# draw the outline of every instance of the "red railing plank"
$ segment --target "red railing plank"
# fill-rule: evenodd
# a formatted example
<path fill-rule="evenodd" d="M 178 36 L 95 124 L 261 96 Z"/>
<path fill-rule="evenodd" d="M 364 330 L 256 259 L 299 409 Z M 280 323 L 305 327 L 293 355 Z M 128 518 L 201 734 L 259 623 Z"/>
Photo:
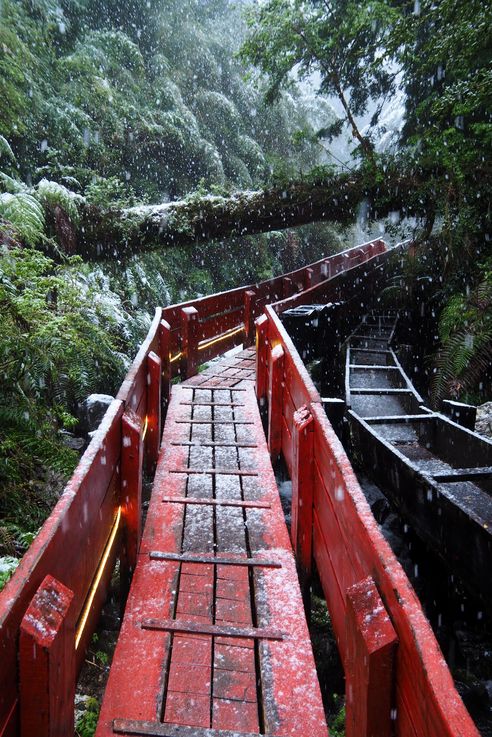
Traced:
<path fill-rule="evenodd" d="M 75 624 L 71 608 L 73 592 L 51 576 L 47 576 L 35 594 L 21 622 L 19 651 L 21 732 L 22 737 L 58 737 L 62 735 L 72 735 L 74 730 L 75 662 L 74 634 Z"/>
<path fill-rule="evenodd" d="M 398 638 L 372 578 L 369 577 L 348 589 L 347 594 L 346 639 L 347 643 L 346 664 L 346 737 L 391 737 L 393 732 L 394 712 L 394 661 Z"/>
<path fill-rule="evenodd" d="M 313 551 L 312 547 L 314 498 L 314 423 L 313 418 L 308 409 L 304 407 L 295 413 L 292 426 L 293 430 L 292 435 L 293 456 L 291 537 L 295 554 L 297 558 L 301 590 L 307 614 L 310 612 L 310 595 Z"/>

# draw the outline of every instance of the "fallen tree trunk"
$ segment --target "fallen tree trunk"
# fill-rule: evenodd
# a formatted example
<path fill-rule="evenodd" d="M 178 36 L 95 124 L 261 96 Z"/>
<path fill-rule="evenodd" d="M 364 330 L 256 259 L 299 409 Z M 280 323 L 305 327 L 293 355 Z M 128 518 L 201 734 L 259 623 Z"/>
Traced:
<path fill-rule="evenodd" d="M 190 244 L 237 235 L 251 234 L 296 226 L 316 221 L 332 221 L 342 224 L 353 223 L 360 202 L 368 196 L 372 202 L 378 202 L 378 212 L 372 214 L 380 217 L 395 209 L 399 209 L 404 196 L 404 190 L 408 191 L 408 183 L 399 182 L 388 187 L 387 183 L 368 186 L 362 174 L 342 174 L 316 181 L 302 181 L 294 182 L 285 187 L 235 193 L 228 197 L 209 195 L 192 195 L 182 200 L 165 204 L 104 211 L 89 205 L 82 207 L 81 220 L 76 232 L 76 252 L 88 259 L 124 258 L 145 250 Z M 60 232 L 59 236 L 63 249 L 63 238 Z M 73 240 L 70 245 L 73 253 Z"/>

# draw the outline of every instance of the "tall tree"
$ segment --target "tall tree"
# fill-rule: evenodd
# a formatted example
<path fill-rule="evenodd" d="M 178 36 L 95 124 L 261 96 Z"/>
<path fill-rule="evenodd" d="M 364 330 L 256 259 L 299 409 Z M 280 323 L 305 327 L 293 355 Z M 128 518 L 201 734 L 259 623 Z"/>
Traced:
<path fill-rule="evenodd" d="M 370 99 L 382 100 L 394 90 L 396 73 L 392 71 L 383 51 L 399 11 L 385 0 L 361 3 L 353 0 L 269 0 L 249 13 L 249 36 L 243 47 L 243 57 L 253 63 L 268 76 L 268 97 L 273 100 L 281 88 L 293 84 L 294 73 L 304 78 L 318 72 L 320 78 L 319 95 L 336 95 L 342 106 L 345 117 L 318 132 L 323 138 L 339 134 L 343 123 L 347 123 L 358 145 L 360 154 L 372 161 L 373 155 L 373 143 L 369 135 L 363 135 L 356 121 L 356 117 L 366 112 Z M 373 116 L 373 123 L 377 123 L 380 107 Z"/>

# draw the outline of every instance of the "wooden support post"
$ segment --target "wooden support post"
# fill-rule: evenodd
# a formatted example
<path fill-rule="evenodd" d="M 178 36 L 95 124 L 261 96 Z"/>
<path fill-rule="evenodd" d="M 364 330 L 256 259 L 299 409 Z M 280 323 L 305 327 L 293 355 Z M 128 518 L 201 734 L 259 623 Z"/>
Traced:
<path fill-rule="evenodd" d="M 293 285 L 292 279 L 289 277 L 283 277 L 282 282 L 282 296 L 284 300 L 292 295 L 294 290 Z"/>
<path fill-rule="evenodd" d="M 306 290 L 312 287 L 313 283 L 313 269 L 307 266 L 304 270 L 303 289 Z"/>
<path fill-rule="evenodd" d="M 157 354 L 152 351 L 147 355 L 147 409 L 145 422 L 146 432 L 144 440 L 145 456 L 145 466 L 148 473 L 153 475 L 156 466 L 159 453 L 161 432 L 161 360 Z"/>
<path fill-rule="evenodd" d="M 347 589 L 346 632 L 347 647 L 345 664 L 346 686 L 346 737 L 389 737 L 393 733 L 391 714 L 394 692 L 394 664 L 397 641 L 397 636 L 372 578 L 368 578 Z"/>
<path fill-rule="evenodd" d="M 127 409 L 122 418 L 121 490 L 121 500 L 123 527 L 123 536 L 120 566 L 120 575 L 123 607 L 126 600 L 132 575 L 136 565 L 141 536 L 142 500 L 143 446 L 141 419 L 131 411 Z"/>
<path fill-rule="evenodd" d="M 265 406 L 267 397 L 268 385 L 268 319 L 266 315 L 262 315 L 255 321 L 256 327 L 256 395 L 261 409 Z"/>
<path fill-rule="evenodd" d="M 309 622 L 311 604 L 310 597 L 312 570 L 313 515 L 314 491 L 314 419 L 307 407 L 302 407 L 294 413 L 294 419 L 292 431 L 293 455 L 291 537 L 298 564 L 299 578 L 307 618 Z"/>
<path fill-rule="evenodd" d="M 21 737 L 58 737 L 74 734 L 75 660 L 75 623 L 71 605 L 74 596 L 73 592 L 51 576 L 47 576 L 37 590 L 22 620 L 20 627 L 19 652 Z"/>
<path fill-rule="evenodd" d="M 246 290 L 244 294 L 244 318 L 245 334 L 244 347 L 246 348 L 252 346 L 255 341 L 255 329 L 254 310 L 256 298 L 256 293 L 252 290 Z"/>
<path fill-rule="evenodd" d="M 198 355 L 198 334 L 199 318 L 198 311 L 193 307 L 185 307 L 181 309 L 181 340 L 182 338 L 181 349 L 182 354 L 181 361 L 181 372 L 182 378 L 189 378 L 195 375 L 198 371 L 199 360 Z"/>
<path fill-rule="evenodd" d="M 166 320 L 161 320 L 159 334 L 159 350 L 161 361 L 162 381 L 161 394 L 163 417 L 164 417 L 169 401 L 170 396 L 171 368 L 170 360 L 171 344 L 171 328 L 169 324 Z"/>
<path fill-rule="evenodd" d="M 271 350 L 269 365 L 268 404 L 268 444 L 271 458 L 273 463 L 277 461 L 282 449 L 283 395 L 284 371 L 284 351 L 281 345 L 277 345 Z"/>

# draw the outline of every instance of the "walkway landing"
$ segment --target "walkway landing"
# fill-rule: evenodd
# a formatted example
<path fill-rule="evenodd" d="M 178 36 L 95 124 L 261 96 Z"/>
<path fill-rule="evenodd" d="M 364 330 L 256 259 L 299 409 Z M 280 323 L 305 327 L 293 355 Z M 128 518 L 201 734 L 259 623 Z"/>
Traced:
<path fill-rule="evenodd" d="M 255 351 L 249 350 L 214 364 L 205 372 L 173 388 L 144 535 L 102 707 L 96 737 L 115 735 L 147 735 L 157 737 L 230 737 L 261 734 L 303 737 L 326 737 L 327 730 L 293 556 L 254 393 Z"/>

